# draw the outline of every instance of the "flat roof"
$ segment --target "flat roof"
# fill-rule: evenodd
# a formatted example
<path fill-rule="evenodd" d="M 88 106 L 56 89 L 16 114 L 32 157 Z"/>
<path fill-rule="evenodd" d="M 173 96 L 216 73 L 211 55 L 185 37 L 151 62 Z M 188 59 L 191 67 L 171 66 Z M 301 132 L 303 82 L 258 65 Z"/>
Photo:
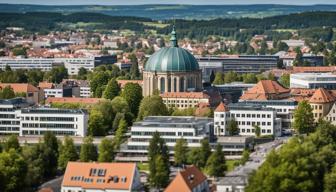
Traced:
<path fill-rule="evenodd" d="M 221 136 L 217 137 L 217 143 L 246 143 L 246 140 L 254 137 L 252 136 Z"/>
<path fill-rule="evenodd" d="M 0 106 L 1 104 L 4 105 L 14 105 L 23 104 L 27 103 L 25 99 L 20 97 L 21 98 L 6 99 L 0 99 Z"/>
<path fill-rule="evenodd" d="M 136 122 L 132 125 L 135 126 L 148 126 L 146 127 L 155 126 L 164 126 L 168 125 L 172 127 L 177 127 L 183 125 L 185 126 L 183 127 L 193 127 L 193 125 L 200 124 L 214 123 L 212 118 L 199 117 L 187 116 L 148 116 L 142 121 Z"/>
<path fill-rule="evenodd" d="M 46 114 L 82 114 L 87 113 L 86 110 L 80 109 L 65 109 L 53 108 L 42 107 L 38 108 L 29 108 L 21 109 L 21 113 L 25 113 Z"/>
<path fill-rule="evenodd" d="M 235 176 L 227 176 L 220 178 L 218 182 L 216 182 L 220 185 L 244 185 L 244 187 L 247 183 L 247 177 L 245 176 L 237 175 Z"/>

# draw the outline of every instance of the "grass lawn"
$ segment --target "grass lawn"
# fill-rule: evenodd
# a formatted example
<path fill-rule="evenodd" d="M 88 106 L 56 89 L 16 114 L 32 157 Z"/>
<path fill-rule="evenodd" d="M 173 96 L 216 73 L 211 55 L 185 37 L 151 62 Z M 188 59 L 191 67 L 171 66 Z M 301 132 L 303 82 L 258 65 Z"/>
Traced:
<path fill-rule="evenodd" d="M 163 28 L 169 25 L 169 24 L 160 23 L 156 22 L 142 22 L 144 25 L 153 27 L 162 28 Z"/>
<path fill-rule="evenodd" d="M 226 160 L 227 170 L 227 171 L 231 171 L 237 166 L 234 164 L 237 164 L 238 166 L 239 160 Z"/>
<path fill-rule="evenodd" d="M 137 165 L 140 171 L 149 171 L 149 164 L 147 163 L 137 163 Z"/>

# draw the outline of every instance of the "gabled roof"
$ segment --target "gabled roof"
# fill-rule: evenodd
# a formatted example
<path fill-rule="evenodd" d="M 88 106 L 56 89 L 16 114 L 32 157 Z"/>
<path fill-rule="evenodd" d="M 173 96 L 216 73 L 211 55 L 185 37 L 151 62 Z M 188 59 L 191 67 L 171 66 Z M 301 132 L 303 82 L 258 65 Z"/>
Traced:
<path fill-rule="evenodd" d="M 42 89 L 51 89 L 55 86 L 54 85 L 53 83 L 45 82 L 39 82 L 39 83 L 38 87 Z"/>
<path fill-rule="evenodd" d="M 278 82 L 270 80 L 260 80 L 255 86 L 248 90 L 242 95 L 240 99 L 243 100 L 265 100 L 269 99 L 270 95 L 277 95 L 290 92 L 290 90 L 285 88 L 278 83 Z"/>
<path fill-rule="evenodd" d="M 131 190 L 135 172 L 136 168 L 136 163 L 114 163 L 80 162 L 68 162 L 66 170 L 64 176 L 62 184 L 63 187 L 80 187 L 85 189 L 106 190 L 110 189 L 113 190 Z"/>
<path fill-rule="evenodd" d="M 215 112 L 225 112 L 229 111 L 228 105 L 227 107 L 222 101 L 217 107 L 215 110 Z"/>
<path fill-rule="evenodd" d="M 173 180 L 168 186 L 165 190 L 165 192 L 191 192 L 196 187 L 200 184 L 204 182 L 207 178 L 199 169 L 194 166 L 191 166 L 179 172 Z"/>
<path fill-rule="evenodd" d="M 327 90 L 323 88 L 319 88 L 319 90 L 318 88 L 310 99 L 309 102 L 312 103 L 329 103 L 335 101 L 335 97 L 330 94 Z"/>
<path fill-rule="evenodd" d="M 23 93 L 34 92 L 38 92 L 39 90 L 39 89 L 32 85 L 27 83 L 0 83 L 0 89 L 4 88 L 8 86 L 10 86 L 16 94 L 17 93 Z"/>

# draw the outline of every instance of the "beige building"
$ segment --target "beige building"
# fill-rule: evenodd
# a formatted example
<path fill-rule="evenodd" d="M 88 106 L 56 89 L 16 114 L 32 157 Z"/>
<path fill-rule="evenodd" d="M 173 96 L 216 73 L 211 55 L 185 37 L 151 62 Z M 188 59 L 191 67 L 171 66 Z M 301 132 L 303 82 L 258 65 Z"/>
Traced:
<path fill-rule="evenodd" d="M 329 91 L 328 91 L 323 88 L 320 88 L 316 90 L 313 95 L 309 100 L 309 102 L 313 110 L 314 120 L 317 121 L 322 118 L 323 118 L 328 115 L 335 101 L 335 97 L 330 94 Z"/>
<path fill-rule="evenodd" d="M 162 98 L 162 99 L 166 106 L 170 108 L 177 108 L 181 109 L 190 108 L 194 108 L 198 107 L 200 103 L 209 104 L 210 100 L 210 96 L 207 94 L 203 92 L 166 92 L 160 95 Z"/>

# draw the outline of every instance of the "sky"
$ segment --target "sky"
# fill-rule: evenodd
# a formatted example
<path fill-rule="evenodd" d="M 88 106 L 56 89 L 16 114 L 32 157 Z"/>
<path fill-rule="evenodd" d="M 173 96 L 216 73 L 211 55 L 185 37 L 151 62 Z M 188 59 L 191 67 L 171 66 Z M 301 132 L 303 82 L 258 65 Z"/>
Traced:
<path fill-rule="evenodd" d="M 291 4 L 300 5 L 323 4 L 336 4 L 336 0 L 280 0 L 282 1 L 276 0 L 234 0 L 236 1 L 228 0 L 13 0 L 0 0 L 0 3 L 31 4 L 55 5 L 86 5 L 90 4 L 101 5 L 127 5 L 150 4 L 193 4 L 197 5 L 202 4 L 257 4 Z"/>

